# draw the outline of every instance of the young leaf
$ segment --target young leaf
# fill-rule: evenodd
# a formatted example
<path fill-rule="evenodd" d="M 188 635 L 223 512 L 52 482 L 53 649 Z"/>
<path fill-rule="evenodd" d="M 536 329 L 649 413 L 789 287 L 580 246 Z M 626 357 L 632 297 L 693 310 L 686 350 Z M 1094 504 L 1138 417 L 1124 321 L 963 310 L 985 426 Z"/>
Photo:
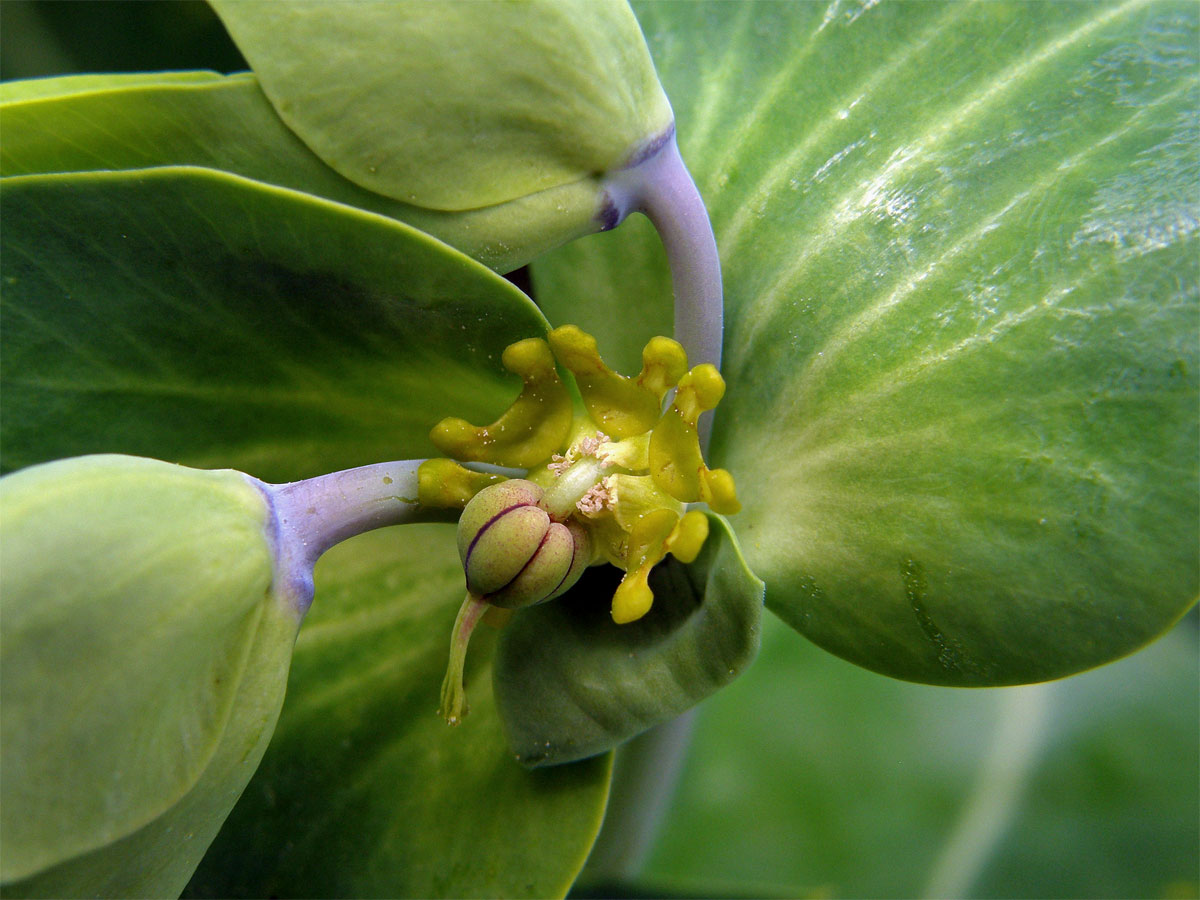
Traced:
<path fill-rule="evenodd" d="M 628 162 L 644 143 L 662 134 L 671 124 L 671 114 L 633 14 L 624 0 L 535 0 L 525 3 L 366 3 L 350 5 L 316 0 L 287 4 L 217 0 L 213 4 L 282 117 L 316 154 L 351 181 L 390 197 L 434 209 L 463 210 L 500 203 L 573 182 L 589 181 Z"/>
<path fill-rule="evenodd" d="M 273 593 L 267 505 L 258 488 L 238 472 L 203 472 L 152 460 L 117 456 L 88 456 L 32 467 L 0 479 L 4 626 L 0 640 L 3 752 L 2 872 L 5 896 L 165 896 L 179 893 L 259 762 L 279 711 L 299 617 Z"/>
<path fill-rule="evenodd" d="M 645 5 L 643 23 L 678 115 L 680 139 L 711 209 L 727 283 L 726 396 L 715 422 L 713 456 L 735 474 L 745 509 L 735 524 L 751 565 L 768 583 L 767 605 L 815 642 L 863 665 L 903 678 L 953 684 L 998 684 L 1061 677 L 1128 653 L 1163 632 L 1197 597 L 1197 486 L 1197 218 L 1190 202 L 1196 182 L 1198 9 L 1190 3 L 1092 4 Z M 630 270 L 629 236 L 618 231 L 595 246 L 610 262 L 590 265 L 563 305 L 594 295 L 598 270 L 624 285 L 646 280 Z M 573 277 L 560 268 L 553 278 L 561 288 Z"/>
<path fill-rule="evenodd" d="M 593 572 L 559 600 L 522 611 L 502 634 L 495 661 L 496 700 L 509 745 L 526 766 L 554 765 L 607 751 L 653 726 L 681 714 L 734 679 L 753 660 L 758 648 L 763 585 L 747 567 L 726 520 L 710 515 L 712 530 L 698 559 L 687 567 L 673 562 L 655 568 L 650 581 L 657 599 L 647 617 L 621 626 L 613 623 L 609 610 L 619 574 L 614 568 Z"/>

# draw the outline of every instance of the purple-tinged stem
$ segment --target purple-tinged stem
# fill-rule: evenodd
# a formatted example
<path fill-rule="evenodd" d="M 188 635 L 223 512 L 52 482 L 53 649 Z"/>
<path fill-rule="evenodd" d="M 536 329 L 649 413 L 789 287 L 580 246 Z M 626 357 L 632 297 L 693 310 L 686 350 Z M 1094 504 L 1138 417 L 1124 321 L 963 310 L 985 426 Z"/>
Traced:
<path fill-rule="evenodd" d="M 659 233 L 672 274 L 674 298 L 674 336 L 686 350 L 691 365 L 707 362 L 720 368 L 723 338 L 723 291 L 719 256 L 715 238 L 704 202 L 680 155 L 673 127 L 646 147 L 627 167 L 606 178 L 605 228 L 613 228 L 632 211 L 645 213 Z M 694 723 L 694 709 L 643 734 L 620 749 L 614 776 L 614 798 L 588 864 L 588 872 L 597 879 L 629 877 L 643 861 L 657 824 L 672 796 Z M 700 447 L 707 451 L 711 430 L 712 412 L 705 412 L 698 421 Z"/>
<path fill-rule="evenodd" d="M 713 230 L 702 198 L 679 152 L 673 127 L 637 154 L 626 167 L 611 174 L 605 179 L 605 226 L 613 227 L 631 212 L 642 212 L 649 218 L 660 235 L 672 274 L 674 297 L 674 336 L 685 348 L 691 364 L 707 363 L 720 367 L 723 335 L 723 293 L 719 255 Z M 701 422 L 702 444 L 707 444 L 710 416 L 706 415 Z"/>
<path fill-rule="evenodd" d="M 251 479 L 266 497 L 273 514 L 276 589 L 302 618 L 313 600 L 313 569 L 318 558 L 331 547 L 350 537 L 385 526 L 416 522 L 455 521 L 458 510 L 426 508 L 418 503 L 417 467 L 425 460 L 402 460 L 359 467 L 286 484 L 274 485 Z"/>

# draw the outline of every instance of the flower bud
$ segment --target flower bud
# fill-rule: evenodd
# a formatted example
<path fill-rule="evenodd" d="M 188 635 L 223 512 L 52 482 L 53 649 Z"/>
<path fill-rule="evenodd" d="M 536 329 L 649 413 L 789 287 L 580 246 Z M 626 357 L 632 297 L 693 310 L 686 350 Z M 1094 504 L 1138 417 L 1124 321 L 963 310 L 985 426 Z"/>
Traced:
<path fill-rule="evenodd" d="M 552 521 L 548 513 L 539 506 L 544 489 L 528 481 L 514 479 L 484 488 L 468 503 L 458 524 L 458 545 L 469 592 L 499 607 L 517 608 L 542 602 L 560 594 L 573 584 L 590 561 L 590 541 L 584 528 L 575 522 L 561 523 Z"/>
<path fill-rule="evenodd" d="M 10 896 L 177 896 L 260 761 L 279 711 L 300 617 L 275 591 L 272 509 L 251 479 L 233 471 L 202 471 L 148 459 L 103 455 L 61 460 L 23 469 L 0 479 L 0 567 L 3 571 L 0 648 L 0 725 L 3 731 L 0 878 Z M 183 833 L 196 838 L 185 846 L 178 839 Z"/>

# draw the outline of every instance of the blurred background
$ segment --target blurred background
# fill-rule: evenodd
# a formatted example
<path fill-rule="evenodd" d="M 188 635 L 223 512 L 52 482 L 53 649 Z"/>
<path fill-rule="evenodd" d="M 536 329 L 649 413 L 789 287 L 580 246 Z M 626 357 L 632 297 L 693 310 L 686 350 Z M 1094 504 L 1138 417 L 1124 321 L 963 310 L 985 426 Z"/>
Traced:
<path fill-rule="evenodd" d="M 747 674 L 698 709 L 675 792 L 650 842 L 623 866 L 594 866 L 576 888 L 579 896 L 978 897 L 1197 897 L 1200 887 L 1200 620 L 1194 608 L 1172 633 L 1139 654 L 1066 681 L 1020 688 L 981 690 L 935 688 L 898 682 L 857 668 L 812 646 L 768 615 L 761 655 Z M 72 73 L 196 69 L 237 71 L 246 65 L 202 0 L 115 2 L 0 1 L 0 79 Z M 639 803 L 636 794 L 613 798 L 617 806 Z"/>

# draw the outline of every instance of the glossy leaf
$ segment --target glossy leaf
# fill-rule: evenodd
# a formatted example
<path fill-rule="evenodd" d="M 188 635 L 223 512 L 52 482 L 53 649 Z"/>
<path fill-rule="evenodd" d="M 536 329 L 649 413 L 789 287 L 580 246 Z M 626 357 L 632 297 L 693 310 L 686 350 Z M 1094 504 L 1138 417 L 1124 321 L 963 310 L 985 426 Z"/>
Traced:
<path fill-rule="evenodd" d="M 643 346 L 655 336 L 672 334 L 671 275 L 658 237 L 648 218 L 633 215 L 616 230 L 565 245 L 530 268 L 538 305 L 554 327 L 573 323 L 589 334 L 603 336 L 601 347 L 605 359 L 615 370 L 634 376 L 641 370 Z M 613 278 L 613 265 L 625 274 L 622 278 Z M 586 303 L 580 301 L 580 291 L 587 285 Z"/>
<path fill-rule="evenodd" d="M 150 460 L 118 456 L 88 456 L 25 469 L 0 480 L 3 570 L 2 698 L 3 876 L 5 896 L 157 896 L 179 892 L 259 762 L 278 714 L 299 618 L 270 591 L 272 567 L 266 503 L 258 488 L 238 472 L 204 472 Z"/>
<path fill-rule="evenodd" d="M 3 466 L 11 469 L 58 457 L 101 451 L 153 456 L 203 467 L 234 467 L 269 481 L 285 481 L 381 460 L 434 455 L 427 431 L 448 411 L 486 419 L 504 407 L 516 388 L 500 368 L 499 356 L 509 342 L 543 332 L 543 320 L 524 296 L 507 282 L 406 226 L 307 196 L 204 170 L 160 169 L 138 172 L 9 178 L 2 189 L 4 283 L 0 365 L 4 383 Z"/>
<path fill-rule="evenodd" d="M 650 580 L 656 602 L 644 619 L 617 626 L 610 617 L 611 600 L 621 573 L 609 566 L 589 572 L 577 586 L 556 601 L 523 611 L 501 635 L 495 667 L 497 704 L 510 746 L 526 766 L 553 765 L 606 751 L 653 726 L 677 716 L 734 679 L 751 662 L 758 648 L 763 585 L 745 565 L 728 525 L 714 515 L 710 535 L 697 562 L 685 567 L 673 561 L 656 567 Z"/>
<path fill-rule="evenodd" d="M 491 696 L 488 628 L 477 633 L 468 660 L 469 716 L 453 729 L 437 715 L 439 686 L 445 669 L 450 634 L 463 587 L 451 526 L 404 526 L 363 535 L 332 550 L 317 567 L 317 600 L 297 642 L 287 704 L 264 763 L 186 892 L 191 897 L 328 896 L 387 897 L 562 896 L 581 866 L 602 818 L 611 764 L 606 756 L 535 773 L 516 765 L 506 748 Z"/>
<path fill-rule="evenodd" d="M 251 74 L 224 76 L 202 72 L 135 75 L 75 76 L 0 84 L 0 117 L 6 137 L 0 150 L 0 175 L 17 175 L 189 165 L 212 168 L 304 192 L 397 219 L 432 234 L 497 270 L 510 271 L 558 244 L 597 229 L 598 192 L 594 185 L 568 184 L 495 205 L 459 212 L 444 212 L 400 202 L 357 186 L 324 164 L 282 122 Z"/>
<path fill-rule="evenodd" d="M 1197 595 L 1197 314 L 1199 217 L 1191 200 L 1197 180 L 1197 8 L 1189 3 L 1118 4 L 647 4 L 638 10 L 678 118 L 681 147 L 711 208 L 727 289 L 726 396 L 716 421 L 712 456 L 734 473 L 745 508 L 735 523 L 750 563 L 768 584 L 767 605 L 801 632 L 849 660 L 903 678 L 953 684 L 994 684 L 1046 679 L 1085 669 L 1134 650 L 1170 627 Z M 586 301 L 601 270 L 619 287 L 630 281 L 639 307 L 670 302 L 636 290 L 655 278 L 630 272 L 635 234 L 618 231 L 592 247 L 608 261 L 589 264 L 559 307 Z M 561 262 L 539 263 L 534 278 L 565 290 L 582 251 L 573 247 Z M 624 328 L 615 319 L 599 339 Z"/>
<path fill-rule="evenodd" d="M 593 182 L 597 175 L 621 165 L 671 125 L 671 114 L 635 20 L 625 0 L 533 0 L 525 3 L 423 4 L 308 2 L 287 3 L 215 0 L 213 4 L 283 119 L 326 162 L 350 180 L 387 196 L 435 209 L 462 210 L 500 203 L 574 182 Z"/>
<path fill-rule="evenodd" d="M 958 691 L 882 680 L 790 637 L 778 622 L 765 625 L 762 651 L 750 673 L 701 708 L 679 792 L 638 882 L 651 894 L 870 897 L 1165 897 L 1194 895 L 1200 848 L 1200 716 L 1195 619 L 1190 618 L 1144 653 L 1060 683 L 990 691 Z"/>
<path fill-rule="evenodd" d="M 188 71 L 184 72 L 153 72 L 141 73 L 69 75 L 57 77 L 23 79 L 0 82 L 0 104 L 6 105 L 53 98 L 57 99 L 87 94 L 104 93 L 125 89 L 153 86 L 175 86 L 198 85 L 223 81 L 225 77 L 216 72 L 206 71 Z M 9 110 L 5 108 L 4 113 L 7 118 Z M 5 126 L 10 124 L 5 117 Z"/>

